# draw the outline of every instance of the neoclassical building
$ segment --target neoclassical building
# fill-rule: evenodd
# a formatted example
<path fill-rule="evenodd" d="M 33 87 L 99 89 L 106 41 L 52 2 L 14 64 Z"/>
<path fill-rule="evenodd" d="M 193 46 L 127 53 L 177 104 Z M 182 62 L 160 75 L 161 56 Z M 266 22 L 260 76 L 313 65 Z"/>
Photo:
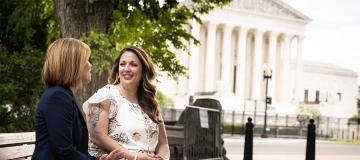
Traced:
<path fill-rule="evenodd" d="M 268 83 L 268 96 L 272 98 L 272 103 L 268 111 L 279 113 L 293 113 L 303 97 L 302 80 L 303 72 L 302 49 L 306 26 L 311 20 L 310 18 L 290 6 L 279 0 L 234 0 L 229 6 L 215 9 L 207 15 L 202 15 L 203 25 L 192 21 L 191 34 L 200 40 L 201 45 L 197 46 L 190 43 L 190 51 L 176 51 L 181 64 L 188 68 L 188 72 L 186 76 L 180 77 L 178 81 L 174 81 L 165 77 L 161 78 L 161 82 L 157 87 L 168 96 L 175 100 L 175 107 L 183 108 L 188 104 L 190 95 L 195 98 L 204 97 L 216 98 L 220 101 L 224 109 L 232 110 L 263 111 L 265 104 L 265 88 L 264 71 L 272 75 Z M 293 60 L 294 62 L 294 67 L 291 66 Z"/>
<path fill-rule="evenodd" d="M 315 108 L 319 110 L 323 116 L 332 117 L 350 117 L 357 114 L 356 100 L 358 96 L 357 89 L 357 80 L 358 76 L 356 72 L 331 64 L 307 61 L 303 61 L 303 69 L 302 78 L 303 82 L 300 90 L 303 92 L 300 101 L 300 106 L 305 106 Z"/>

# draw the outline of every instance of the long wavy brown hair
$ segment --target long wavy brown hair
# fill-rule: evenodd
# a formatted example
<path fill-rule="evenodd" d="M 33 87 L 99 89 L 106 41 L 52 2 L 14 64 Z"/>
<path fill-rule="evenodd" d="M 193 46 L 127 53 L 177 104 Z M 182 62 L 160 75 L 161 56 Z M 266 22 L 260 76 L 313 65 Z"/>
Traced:
<path fill-rule="evenodd" d="M 148 54 L 142 49 L 138 47 L 134 46 L 128 46 L 123 49 L 120 52 L 116 59 L 109 77 L 108 79 L 108 83 L 116 85 L 120 83 L 119 74 L 119 64 L 121 56 L 127 51 L 133 52 L 139 59 L 142 65 L 142 78 L 141 78 L 137 92 L 137 97 L 139 101 L 139 105 L 143 110 L 154 122 L 159 123 L 162 121 L 160 117 L 160 109 L 159 104 L 156 99 L 155 97 L 156 93 L 156 87 L 153 83 L 155 79 L 156 74 L 154 64 L 148 56 Z"/>

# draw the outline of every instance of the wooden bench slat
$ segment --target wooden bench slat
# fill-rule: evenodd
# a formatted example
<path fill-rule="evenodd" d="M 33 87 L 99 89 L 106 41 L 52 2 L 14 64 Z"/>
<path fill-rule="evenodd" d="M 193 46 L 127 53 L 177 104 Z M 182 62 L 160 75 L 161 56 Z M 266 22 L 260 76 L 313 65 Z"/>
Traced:
<path fill-rule="evenodd" d="M 0 147 L 6 145 L 18 144 L 27 143 L 34 143 L 35 141 L 35 132 L 25 132 L 21 133 L 1 133 L 0 136 Z"/>
<path fill-rule="evenodd" d="M 25 145 L 9 147 L 0 148 L 0 159 L 3 160 L 8 159 L 12 159 L 19 158 L 28 157 L 32 155 L 35 148 L 35 144 L 25 144 Z"/>

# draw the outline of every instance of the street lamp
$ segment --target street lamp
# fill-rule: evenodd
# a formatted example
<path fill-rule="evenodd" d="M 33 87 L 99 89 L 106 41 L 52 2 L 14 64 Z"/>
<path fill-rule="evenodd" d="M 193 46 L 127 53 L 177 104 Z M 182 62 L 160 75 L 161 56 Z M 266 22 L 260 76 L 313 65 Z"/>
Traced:
<path fill-rule="evenodd" d="M 265 106 L 264 121 L 264 125 L 263 132 L 261 136 L 263 138 L 267 138 L 268 136 L 266 131 L 267 125 L 267 112 L 268 104 L 271 104 L 271 97 L 268 97 L 268 82 L 272 77 L 272 71 L 269 69 L 268 68 L 266 64 L 264 64 L 263 67 L 263 77 L 265 81 L 266 85 L 265 92 Z"/>

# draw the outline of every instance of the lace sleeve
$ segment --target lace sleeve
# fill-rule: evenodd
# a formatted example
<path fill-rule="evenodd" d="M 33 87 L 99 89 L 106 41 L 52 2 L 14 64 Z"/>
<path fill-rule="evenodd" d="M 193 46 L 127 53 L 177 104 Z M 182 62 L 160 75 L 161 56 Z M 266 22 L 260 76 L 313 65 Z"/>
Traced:
<path fill-rule="evenodd" d="M 106 85 L 100 89 L 95 93 L 86 101 L 84 103 L 82 107 L 86 115 L 87 116 L 89 112 L 89 107 L 92 105 L 100 103 L 106 100 L 110 100 L 110 102 L 109 119 L 114 117 L 115 115 L 116 117 L 117 109 L 117 102 L 115 98 L 113 88 L 112 90 L 111 85 Z"/>

